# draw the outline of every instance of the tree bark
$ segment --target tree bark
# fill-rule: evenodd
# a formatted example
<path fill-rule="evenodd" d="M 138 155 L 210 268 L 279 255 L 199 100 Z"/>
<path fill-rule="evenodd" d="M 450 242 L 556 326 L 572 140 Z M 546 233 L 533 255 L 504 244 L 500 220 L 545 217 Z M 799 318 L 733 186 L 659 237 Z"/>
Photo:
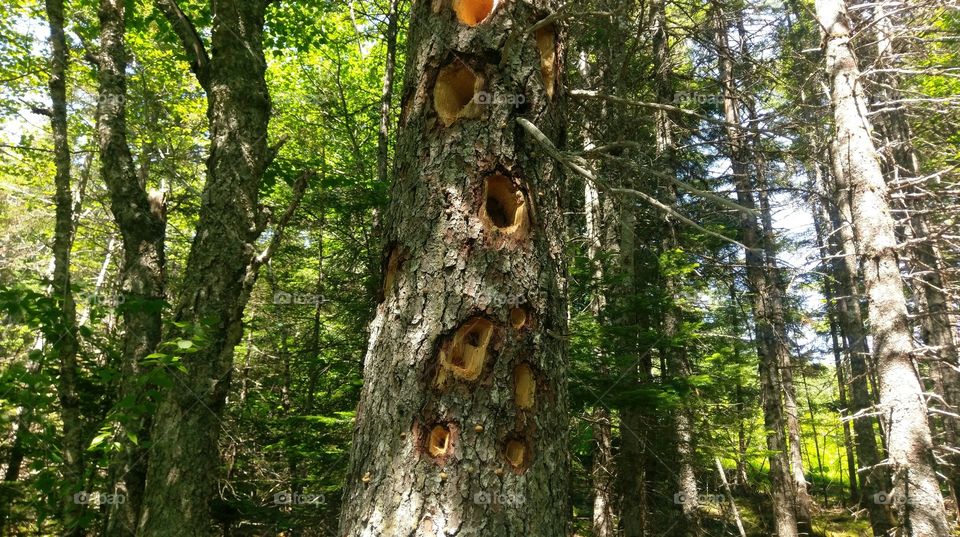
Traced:
<path fill-rule="evenodd" d="M 55 194 L 54 265 L 51 292 L 60 309 L 60 316 L 48 337 L 52 343 L 54 355 L 59 359 L 60 371 L 57 392 L 60 404 L 63 436 L 61 473 L 63 481 L 61 489 L 61 513 L 65 536 L 79 536 L 85 534 L 81 524 L 85 505 L 76 501 L 74 495 L 84 489 L 84 426 L 78 390 L 79 372 L 77 361 L 78 350 L 76 312 L 70 279 L 71 253 L 74 235 L 73 198 L 70 169 L 71 165 L 67 118 L 66 76 L 68 56 L 64 27 L 64 6 L 62 0 L 47 0 L 45 6 L 50 32 L 51 56 L 49 90 L 52 103 L 51 122 L 54 146 L 55 178 Z"/>
<path fill-rule="evenodd" d="M 775 529 L 780 537 L 793 537 L 799 535 L 799 530 L 809 531 L 809 520 L 797 511 L 797 487 L 791 474 L 781 394 L 782 390 L 778 370 L 783 362 L 782 356 L 786 347 L 785 334 L 777 332 L 782 323 L 778 323 L 776 308 L 782 307 L 776 283 L 767 275 L 764 245 L 761 227 L 754 214 L 741 212 L 741 242 L 747 247 L 745 253 L 748 289 L 755 320 L 755 335 L 759 361 L 759 373 L 767 447 L 769 452 L 771 491 Z M 738 202 L 747 209 L 756 210 L 750 164 L 752 160 L 746 138 L 740 128 L 740 113 L 733 74 L 734 62 L 727 41 L 728 29 L 721 4 L 715 3 L 713 7 L 716 20 L 716 41 L 723 93 L 723 109 L 727 125 L 726 134 Z M 782 322 L 782 309 L 779 317 Z"/>
<path fill-rule="evenodd" d="M 869 388 L 870 366 L 870 350 L 867 344 L 867 334 L 860 305 L 857 277 L 858 267 L 851 226 L 841 220 L 841 216 L 849 206 L 847 202 L 847 192 L 837 192 L 832 196 L 823 190 L 822 215 L 818 218 L 824 221 L 827 253 L 832 260 L 829 267 L 837 294 L 830 305 L 837 311 L 837 319 L 844 342 L 851 373 L 850 381 L 854 436 L 862 494 L 859 500 L 868 510 L 874 535 L 885 535 L 893 525 L 888 507 L 873 500 L 876 494 L 886 492 L 889 482 L 889 475 L 885 466 L 881 465 L 882 455 L 876 439 L 873 399 Z M 841 200 L 839 209 L 831 200 Z M 825 178 L 821 175 L 821 183 L 825 183 Z"/>
<path fill-rule="evenodd" d="M 123 0 L 101 0 L 99 10 L 101 45 L 98 61 L 99 97 L 97 112 L 97 128 L 100 151 L 101 176 L 108 187 L 111 210 L 121 234 L 124 255 L 121 268 L 122 312 L 124 322 L 123 347 L 117 414 L 124 432 L 114 439 L 122 444 L 123 450 L 115 454 L 110 464 L 111 493 L 123 495 L 126 501 L 111 504 L 105 534 L 113 536 L 134 535 L 142 500 L 148 453 L 144 446 L 149 440 L 150 416 L 134 410 L 137 404 L 146 403 L 137 376 L 141 373 L 140 362 L 157 348 L 162 336 L 161 319 L 165 282 L 165 220 L 162 195 L 149 194 L 137 174 L 127 137 L 126 113 L 128 64 L 125 43 L 126 12 Z M 138 438 L 135 444 L 128 439 L 128 433 Z"/>
<path fill-rule="evenodd" d="M 206 92 L 211 145 L 207 165 L 207 175 L 201 199 L 200 217 L 173 313 L 178 327 L 173 336 L 195 340 L 196 351 L 181 356 L 186 372 L 169 371 L 173 379 L 156 411 L 151 436 L 153 443 L 138 536 L 183 536 L 210 535 L 215 521 L 209 503 L 216 496 L 220 465 L 218 450 L 220 421 L 233 367 L 233 349 L 243 335 L 242 315 L 259 270 L 281 239 L 284 220 L 290 218 L 305 185 L 306 175 L 296 184 L 294 201 L 281 219 L 266 250 L 258 253 L 258 240 L 269 222 L 269 213 L 258 203 L 261 178 L 274 153 L 267 145 L 270 102 L 265 80 L 266 65 L 262 45 L 266 0 L 220 0 L 212 3 L 212 59 L 208 55 L 196 29 L 174 0 L 157 0 L 157 5 L 180 37 L 191 67 Z"/>
<path fill-rule="evenodd" d="M 882 173 L 873 142 L 863 89 L 858 82 L 860 74 L 850 43 L 851 36 L 844 0 L 817 0 L 816 14 L 822 30 L 834 123 L 833 137 L 835 178 L 839 184 L 850 187 L 853 223 L 862 262 L 880 385 L 880 407 L 887 426 L 888 461 L 892 471 L 893 489 L 890 496 L 895 500 L 899 535 L 947 536 L 950 532 L 934 467 L 933 450 L 922 387 L 913 362 L 913 348 L 897 255 L 893 223 Z"/>
<path fill-rule="evenodd" d="M 531 117 L 551 139 L 562 139 L 563 117 L 556 67 L 562 48 L 552 25 L 532 35 L 523 30 L 558 5 L 553 1 L 502 3 L 487 17 L 480 2 L 439 3 L 417 2 L 412 7 L 407 66 L 391 202 L 385 214 L 386 264 L 384 299 L 373 318 L 339 532 L 343 536 L 412 535 L 557 536 L 567 534 L 567 486 L 566 325 L 563 194 L 559 168 L 517 126 L 518 117 Z M 525 104 L 514 107 L 520 94 Z"/>

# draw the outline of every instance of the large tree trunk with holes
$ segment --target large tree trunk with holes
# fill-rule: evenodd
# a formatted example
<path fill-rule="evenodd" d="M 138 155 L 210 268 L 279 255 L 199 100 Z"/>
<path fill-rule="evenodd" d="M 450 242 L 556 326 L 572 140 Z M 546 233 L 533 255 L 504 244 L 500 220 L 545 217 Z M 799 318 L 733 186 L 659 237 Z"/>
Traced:
<path fill-rule="evenodd" d="M 219 0 L 213 3 L 214 14 L 211 34 L 213 57 L 209 58 L 193 25 L 171 0 L 157 2 L 183 42 L 198 79 L 207 94 L 211 146 L 198 223 L 173 316 L 179 331 L 172 336 L 195 340 L 196 351 L 182 355 L 185 372 L 168 369 L 173 379 L 157 409 L 152 430 L 152 447 L 138 536 L 193 536 L 210 534 L 215 520 L 211 507 L 220 470 L 218 451 L 220 420 L 231 376 L 234 348 L 242 336 L 242 314 L 260 266 L 271 250 L 258 254 L 258 240 L 268 222 L 268 214 L 259 203 L 261 180 L 272 153 L 266 142 L 270 105 L 265 79 L 266 65 L 261 44 L 267 0 Z M 273 248 L 282 230 L 282 223 L 274 235 Z"/>
<path fill-rule="evenodd" d="M 559 43 L 551 26 L 532 33 L 527 29 L 557 6 L 553 1 L 503 3 L 488 14 L 489 2 L 464 0 L 414 3 L 392 195 L 385 217 L 384 296 L 373 320 L 339 533 L 344 536 L 413 535 L 557 536 L 567 534 L 566 287 L 563 260 L 562 178 L 557 166 L 516 125 L 519 117 L 534 121 L 553 140 L 563 139 L 563 117 L 555 71 Z"/>
<path fill-rule="evenodd" d="M 881 415 L 886 424 L 888 447 L 888 459 L 893 481 L 892 495 L 901 532 L 909 535 L 944 536 L 950 533 L 934 466 L 933 450 L 922 387 L 913 360 L 913 347 L 897 254 L 893 220 L 886 196 L 886 187 L 871 135 L 871 127 L 862 86 L 858 81 L 860 74 L 850 43 L 851 34 L 844 0 L 819 0 L 816 4 L 816 14 L 824 34 L 826 73 L 830 85 L 834 124 L 833 132 L 835 180 L 850 189 L 852 218 L 859 254 L 864 267 L 864 277 L 869 306 L 869 316 L 878 367 Z"/>
<path fill-rule="evenodd" d="M 123 445 L 124 449 L 114 454 L 110 469 L 111 493 L 123 495 L 125 501 L 110 505 L 106 535 L 134 535 L 142 497 L 149 451 L 143 447 L 148 441 L 149 417 L 134 409 L 145 403 L 137 377 L 142 359 L 154 352 L 161 339 L 161 302 L 164 297 L 164 254 L 165 222 L 161 195 L 148 195 L 146 187 L 138 178 L 127 139 L 125 110 L 127 57 L 124 41 L 126 15 L 124 2 L 120 0 L 102 0 L 99 9 L 101 48 L 98 60 L 99 94 L 97 113 L 97 126 L 100 151 L 101 175 L 109 190 L 111 210 L 122 237 L 124 254 L 121 270 L 124 321 L 122 371 L 119 414 L 123 431 L 115 440 Z M 131 436 L 137 438 L 137 445 L 128 440 Z"/>

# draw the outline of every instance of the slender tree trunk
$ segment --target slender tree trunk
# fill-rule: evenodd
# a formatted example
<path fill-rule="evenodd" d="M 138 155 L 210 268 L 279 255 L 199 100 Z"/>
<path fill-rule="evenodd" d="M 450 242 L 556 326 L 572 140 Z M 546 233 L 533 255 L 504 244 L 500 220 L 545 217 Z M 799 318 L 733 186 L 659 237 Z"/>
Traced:
<path fill-rule="evenodd" d="M 126 133 L 127 57 L 124 37 L 126 22 L 125 6 L 123 0 L 101 0 L 99 10 L 101 45 L 99 57 L 99 99 L 97 111 L 97 126 L 100 151 L 101 175 L 110 193 L 110 207 L 121 234 L 124 256 L 121 268 L 121 285 L 124 299 L 122 309 L 124 323 L 120 394 L 118 400 L 145 403 L 137 377 L 142 359 L 156 350 L 161 338 L 161 304 L 164 297 L 164 263 L 165 218 L 162 196 L 149 194 L 136 172 Z M 148 452 L 144 446 L 149 440 L 150 416 L 134 411 L 136 405 L 125 402 L 118 412 L 124 432 L 115 439 L 123 445 L 110 464 L 111 493 L 124 495 L 125 501 L 111 504 L 105 534 L 113 536 L 134 535 L 142 499 Z M 130 442 L 128 435 L 135 436 L 137 443 Z"/>
<path fill-rule="evenodd" d="M 870 366 L 870 350 L 867 344 L 867 333 L 864 323 L 860 304 L 857 280 L 858 267 L 851 226 L 840 219 L 848 205 L 846 192 L 838 192 L 831 196 L 824 191 L 822 209 L 819 219 L 830 223 L 825 230 L 827 252 L 832 261 L 829 265 L 837 295 L 831 305 L 836 309 L 838 322 L 844 341 L 851 372 L 850 385 L 854 435 L 862 495 L 859 499 L 868 510 L 874 535 L 884 535 L 893 525 L 887 505 L 874 501 L 876 494 L 886 492 L 889 482 L 889 476 L 885 467 L 881 463 L 882 455 L 876 439 L 873 398 L 869 388 Z M 841 208 L 830 203 L 830 199 L 841 200 Z"/>
<path fill-rule="evenodd" d="M 934 467 L 933 450 L 922 387 L 913 362 L 913 348 L 897 255 L 893 224 L 882 173 L 873 142 L 862 87 L 858 82 L 860 74 L 850 43 L 850 34 L 844 0 L 818 0 L 816 6 L 817 18 L 823 31 L 826 60 L 826 73 L 830 86 L 834 123 L 835 179 L 851 191 L 853 224 L 862 261 L 880 384 L 880 409 L 887 424 L 888 462 L 892 470 L 893 488 L 891 495 L 895 502 L 900 534 L 922 536 L 947 536 L 950 532 Z"/>
<path fill-rule="evenodd" d="M 378 158 L 377 162 L 378 180 L 385 185 L 389 179 L 389 132 L 394 83 L 399 16 L 398 11 L 399 0 L 389 0 L 388 7 L 386 33 L 384 37 L 386 48 L 383 83 L 380 106 L 380 121 L 378 133 Z"/>
<path fill-rule="evenodd" d="M 778 306 L 774 296 L 778 292 L 766 272 L 762 231 L 755 215 L 741 212 L 741 241 L 746 247 L 747 282 L 756 325 L 756 342 L 758 350 L 760 384 L 770 468 L 771 492 L 775 527 L 779 537 L 793 537 L 799 535 L 798 525 L 805 524 L 804 531 L 808 531 L 808 521 L 797 515 L 797 490 L 790 472 L 789 456 L 781 397 L 781 388 L 778 370 L 782 362 L 778 350 L 785 345 L 784 334 L 777 334 L 774 309 Z M 753 210 L 757 207 L 752 191 L 749 148 L 740 127 L 740 114 L 733 73 L 733 59 L 727 40 L 727 25 L 721 5 L 714 3 L 713 8 L 716 21 L 717 46 L 723 92 L 723 108 L 727 125 L 726 132 L 738 201 L 745 208 Z"/>
<path fill-rule="evenodd" d="M 61 472 L 63 481 L 61 489 L 61 514 L 65 535 L 76 536 L 83 535 L 82 519 L 85 505 L 75 500 L 75 494 L 84 489 L 84 426 L 80 406 L 76 310 L 70 282 L 70 267 L 74 230 L 73 207 L 74 202 L 70 172 L 71 163 L 67 124 L 66 75 L 68 55 L 64 27 L 64 6 L 62 0 L 47 0 L 45 6 L 50 33 L 51 55 L 49 90 L 52 103 L 51 122 L 54 146 L 55 178 L 55 196 L 54 265 L 51 292 L 60 309 L 60 315 L 48 338 L 59 361 L 60 370 L 57 391 L 61 409 L 63 439 Z"/>
<path fill-rule="evenodd" d="M 851 501 L 859 504 L 861 500 L 860 495 L 854 444 L 849 415 L 850 408 L 847 395 L 848 384 L 846 372 L 847 368 L 843 355 L 840 332 L 837 321 L 836 306 L 834 291 L 834 282 L 826 260 L 831 257 L 831 249 L 827 246 L 828 238 L 826 232 L 829 228 L 821 202 L 815 204 L 814 220 L 816 237 L 821 259 L 828 276 L 823 276 L 822 287 L 825 300 L 835 367 L 837 377 L 838 397 L 841 408 L 840 414 L 842 425 L 845 451 L 847 463 Z"/>
<path fill-rule="evenodd" d="M 674 462 L 674 509 L 679 507 L 680 515 L 665 534 L 681 536 L 696 535 L 699 530 L 699 505 L 696 476 L 693 465 L 694 457 L 694 436 L 692 412 L 684 400 L 676 409 L 671 409 L 669 423 L 671 444 L 669 456 Z M 684 379 L 692 374 L 689 358 L 681 337 L 682 312 L 679 306 L 680 285 L 669 273 L 671 267 L 658 266 L 663 281 L 665 302 L 662 330 L 666 343 L 661 349 L 666 365 L 664 372 L 666 377 L 671 380 Z M 653 43 L 655 80 L 654 84 L 658 102 L 665 104 L 672 102 L 673 84 L 673 71 L 667 20 L 666 1 L 658 0 L 651 7 L 653 14 Z M 658 110 L 655 114 L 655 153 L 662 164 L 662 171 L 670 177 L 676 174 L 676 156 L 672 121 L 666 111 Z M 662 252 L 671 253 L 681 247 L 673 219 L 665 219 L 661 246 Z M 660 184 L 661 199 L 669 205 L 674 205 L 677 197 L 672 184 Z"/>
<path fill-rule="evenodd" d="M 521 111 L 553 139 L 560 139 L 564 115 L 555 89 L 560 43 L 552 25 L 529 34 L 515 24 L 531 24 L 557 6 L 556 1 L 502 3 L 490 14 L 489 3 L 466 1 L 451 4 L 418 2 L 412 7 L 411 31 L 391 204 L 385 214 L 386 268 L 384 296 L 372 324 L 339 532 L 343 536 L 472 534 L 509 537 L 520 535 L 552 537 L 567 534 L 567 525 L 566 288 L 563 255 L 564 204 L 558 167 L 515 127 Z M 520 92 L 524 96 L 525 110 L 507 103 Z M 500 50 L 502 61 L 487 63 L 488 49 Z"/>
<path fill-rule="evenodd" d="M 934 357 L 930 365 L 930 373 L 947 413 L 956 415 L 960 404 L 960 374 L 958 370 L 958 352 L 954 326 L 951 318 L 942 258 L 935 242 L 930 236 L 926 212 L 919 197 L 906 197 L 901 206 L 909 216 L 906 226 L 914 244 L 909 261 L 913 278 L 921 337 Z M 920 157 L 914 148 L 911 128 L 906 116 L 903 104 L 896 104 L 903 96 L 896 72 L 883 72 L 879 75 L 881 87 L 876 103 L 881 112 L 878 116 L 878 129 L 884 140 L 884 169 L 888 185 L 895 186 L 902 182 L 914 182 L 922 175 Z M 882 68 L 895 70 L 900 46 L 893 38 L 895 33 L 894 14 L 887 11 L 883 2 L 877 2 L 874 13 L 877 48 L 877 61 Z M 956 505 L 956 492 L 960 484 L 960 459 L 955 451 L 960 445 L 960 433 L 958 419 L 941 413 L 938 420 L 942 426 L 944 443 L 948 444 L 943 456 L 946 463 L 941 470 L 945 473 Z M 916 185 L 902 190 L 905 194 L 918 196 L 923 190 Z"/>

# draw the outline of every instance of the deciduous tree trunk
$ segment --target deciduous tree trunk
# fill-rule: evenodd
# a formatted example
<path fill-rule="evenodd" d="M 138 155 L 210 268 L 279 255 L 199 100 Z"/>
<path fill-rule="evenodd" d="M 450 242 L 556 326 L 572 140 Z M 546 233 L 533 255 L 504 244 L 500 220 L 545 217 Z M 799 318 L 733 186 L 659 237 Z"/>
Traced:
<path fill-rule="evenodd" d="M 850 188 L 853 224 L 862 261 L 880 384 L 880 408 L 887 425 L 888 461 L 892 471 L 893 488 L 891 495 L 895 502 L 900 534 L 922 536 L 947 536 L 950 532 L 934 467 L 932 446 L 923 392 L 913 361 L 913 348 L 897 255 L 893 224 L 882 173 L 871 135 L 871 128 L 862 87 L 858 80 L 860 73 L 850 43 L 851 36 L 844 0 L 817 0 L 816 14 L 822 30 L 834 123 L 833 135 L 835 180 Z"/>
<path fill-rule="evenodd" d="M 48 339 L 59 362 L 60 370 L 57 392 L 60 404 L 63 436 L 61 473 L 64 481 L 60 490 L 64 535 L 75 536 L 83 535 L 82 520 L 84 505 L 76 501 L 74 495 L 82 490 L 84 482 L 84 452 L 85 442 L 78 387 L 79 373 L 77 359 L 78 352 L 76 310 L 70 282 L 70 268 L 74 231 L 73 209 L 74 199 L 71 187 L 71 163 L 67 124 L 66 75 L 68 56 L 64 27 L 64 6 L 62 0 L 46 0 L 46 11 L 50 32 L 51 56 L 49 91 L 52 103 L 51 120 L 54 147 L 55 177 L 55 194 L 54 265 L 51 292 L 60 309 L 60 315 Z"/>
<path fill-rule="evenodd" d="M 259 251 L 258 241 L 270 220 L 269 212 L 258 201 L 263 173 L 276 151 L 267 145 L 270 102 L 265 79 L 266 65 L 262 45 L 266 0 L 219 0 L 212 3 L 211 58 L 194 26 L 173 0 L 156 0 L 159 7 L 180 38 L 197 79 L 206 92 L 211 144 L 198 224 L 173 315 L 179 330 L 171 336 L 195 339 L 196 351 L 181 357 L 187 372 L 170 371 L 174 378 L 156 412 L 152 432 L 152 449 L 138 536 L 210 535 L 214 521 L 209 502 L 215 497 L 220 466 L 218 444 L 221 417 L 233 367 L 233 352 L 242 335 L 242 314 L 261 265 L 268 260 L 282 236 L 283 227 L 297 205 L 309 175 L 303 175 L 294 187 L 294 202 L 278 220 L 266 250 Z"/>
<path fill-rule="evenodd" d="M 552 25 L 530 33 L 526 30 L 558 5 L 552 0 L 500 3 L 490 13 L 491 2 L 462 0 L 455 2 L 416 2 L 412 8 L 408 57 L 390 205 L 384 216 L 386 238 L 384 296 L 373 319 L 339 533 L 344 536 L 411 535 L 557 536 L 567 534 L 566 284 L 563 257 L 564 222 L 562 182 L 558 167 L 517 126 L 519 116 L 533 120 L 551 139 L 562 139 L 564 121 L 557 67 L 562 48 Z"/>
<path fill-rule="evenodd" d="M 126 115 L 127 59 L 124 36 L 126 24 L 125 3 L 121 0 L 101 0 L 99 10 L 101 45 L 98 61 L 99 97 L 97 112 L 97 127 L 100 152 L 101 174 L 110 194 L 110 207 L 121 234 L 124 254 L 121 270 L 121 286 L 124 298 L 121 308 L 124 324 L 119 405 L 116 409 L 123 431 L 116 440 L 123 445 L 123 450 L 115 454 L 110 467 L 111 493 L 123 495 L 124 501 L 111 504 L 106 533 L 111 536 L 134 535 L 140 509 L 149 452 L 142 446 L 148 443 L 150 416 L 136 410 L 137 405 L 146 403 L 137 379 L 142 359 L 156 350 L 161 338 L 162 302 L 164 298 L 165 222 L 162 194 L 149 194 L 137 174 L 127 137 Z M 130 442 L 128 435 L 136 436 L 137 444 Z"/>

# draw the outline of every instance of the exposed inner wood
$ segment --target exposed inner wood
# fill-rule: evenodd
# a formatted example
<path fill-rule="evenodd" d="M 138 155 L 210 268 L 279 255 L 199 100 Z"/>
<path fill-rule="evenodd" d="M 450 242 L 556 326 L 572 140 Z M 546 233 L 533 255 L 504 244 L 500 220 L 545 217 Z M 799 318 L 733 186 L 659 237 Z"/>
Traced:
<path fill-rule="evenodd" d="M 428 453 L 433 457 L 440 457 L 446 455 L 452 446 L 450 445 L 451 435 L 450 431 L 446 426 L 440 425 L 435 425 L 431 431 L 428 440 Z"/>
<path fill-rule="evenodd" d="M 553 98 L 556 75 L 556 37 L 554 25 L 550 25 L 535 31 L 535 39 L 541 61 L 541 72 L 547 96 L 551 99 Z"/>
<path fill-rule="evenodd" d="M 504 234 L 515 235 L 523 234 L 529 227 L 529 218 L 524 195 L 522 191 L 516 187 L 510 178 L 497 174 L 485 179 L 484 202 L 481 211 L 481 217 L 486 224 Z"/>
<path fill-rule="evenodd" d="M 520 364 L 515 367 L 513 372 L 515 404 L 521 409 L 529 409 L 533 407 L 535 401 L 536 383 L 534 373 L 528 364 Z"/>
<path fill-rule="evenodd" d="M 474 118 L 479 115 L 480 107 L 474 100 L 475 93 L 482 87 L 482 80 L 466 65 L 458 60 L 439 71 L 435 85 L 433 96 L 435 110 L 443 124 L 448 127 L 452 125 L 460 118 Z"/>
<path fill-rule="evenodd" d="M 514 468 L 518 469 L 524 466 L 526 454 L 526 445 L 520 440 L 515 439 L 508 441 L 505 450 L 505 456 L 508 461 Z"/>
<path fill-rule="evenodd" d="M 448 343 L 441 349 L 440 354 L 441 369 L 438 373 L 437 384 L 442 385 L 448 373 L 459 379 L 471 381 L 478 378 L 483 369 L 489 354 L 489 346 L 493 333 L 494 325 L 487 319 L 476 317 L 463 324 L 456 332 Z"/>
<path fill-rule="evenodd" d="M 454 0 L 453 4 L 453 8 L 458 18 L 462 23 L 472 27 L 480 23 L 488 17 L 496 5 L 495 0 Z"/>
<path fill-rule="evenodd" d="M 527 319 L 527 313 L 525 309 L 519 307 L 517 308 L 513 308 L 510 313 L 510 321 L 513 328 L 518 330 L 524 327 L 526 323 Z"/>

